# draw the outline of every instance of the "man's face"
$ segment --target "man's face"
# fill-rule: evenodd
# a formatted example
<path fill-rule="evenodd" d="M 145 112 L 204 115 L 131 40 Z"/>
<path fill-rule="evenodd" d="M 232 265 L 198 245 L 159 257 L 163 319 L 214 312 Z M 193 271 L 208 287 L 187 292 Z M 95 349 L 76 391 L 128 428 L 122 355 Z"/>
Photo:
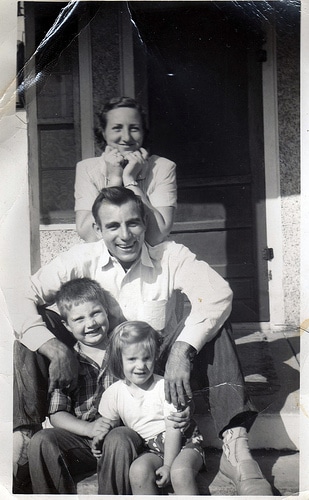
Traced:
<path fill-rule="evenodd" d="M 145 237 L 145 225 L 143 221 L 138 207 L 135 202 L 131 200 L 119 206 L 118 206 L 104 200 L 98 212 L 98 216 L 101 224 L 101 229 L 96 226 L 96 231 L 99 237 L 103 239 L 110 253 L 121 263 L 124 268 L 128 268 L 139 258 Z"/>

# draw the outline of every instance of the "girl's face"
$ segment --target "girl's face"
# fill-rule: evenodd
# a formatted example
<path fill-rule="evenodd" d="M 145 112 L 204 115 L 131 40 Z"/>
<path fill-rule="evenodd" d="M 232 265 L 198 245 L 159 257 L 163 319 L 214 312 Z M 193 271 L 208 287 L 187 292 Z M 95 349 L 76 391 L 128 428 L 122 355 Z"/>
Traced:
<path fill-rule="evenodd" d="M 122 352 L 122 359 L 124 376 L 127 382 L 145 390 L 149 388 L 152 383 L 154 370 L 155 358 L 140 342 L 123 347 Z"/>
<path fill-rule="evenodd" d="M 139 150 L 142 146 L 144 137 L 144 133 L 142 119 L 137 109 L 131 108 L 121 107 L 110 110 L 106 116 L 107 121 L 106 127 L 103 133 L 104 138 L 108 146 L 118 150 L 122 154 Z"/>

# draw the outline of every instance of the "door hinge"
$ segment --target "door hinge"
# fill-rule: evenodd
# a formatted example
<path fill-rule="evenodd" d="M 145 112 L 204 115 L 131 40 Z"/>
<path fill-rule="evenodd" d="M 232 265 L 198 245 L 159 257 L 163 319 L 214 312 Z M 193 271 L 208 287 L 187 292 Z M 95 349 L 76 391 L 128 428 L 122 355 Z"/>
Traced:
<path fill-rule="evenodd" d="M 269 247 L 265 248 L 264 249 L 262 253 L 263 259 L 269 261 L 273 259 L 274 257 L 274 253 L 273 248 L 267 248 Z"/>

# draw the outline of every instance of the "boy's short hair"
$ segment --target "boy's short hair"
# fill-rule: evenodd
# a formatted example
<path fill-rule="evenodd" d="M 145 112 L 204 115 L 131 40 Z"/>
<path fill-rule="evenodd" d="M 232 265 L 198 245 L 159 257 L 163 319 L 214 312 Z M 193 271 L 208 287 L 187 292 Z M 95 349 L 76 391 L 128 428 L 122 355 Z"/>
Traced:
<path fill-rule="evenodd" d="M 122 351 L 123 347 L 133 344 L 140 343 L 157 359 L 159 353 L 160 343 L 160 336 L 158 332 L 151 327 L 148 323 L 141 321 L 126 321 L 117 326 L 113 331 L 110 338 L 108 353 L 108 363 L 111 373 L 118 379 L 124 379 L 122 356 Z"/>
<path fill-rule="evenodd" d="M 68 312 L 71 310 L 72 306 L 80 304 L 80 303 L 98 301 L 102 304 L 106 311 L 108 313 L 106 299 L 104 290 L 101 287 L 98 282 L 89 278 L 76 278 L 78 279 L 73 279 L 63 284 L 56 295 L 55 301 L 59 310 L 62 319 L 66 321 Z"/>

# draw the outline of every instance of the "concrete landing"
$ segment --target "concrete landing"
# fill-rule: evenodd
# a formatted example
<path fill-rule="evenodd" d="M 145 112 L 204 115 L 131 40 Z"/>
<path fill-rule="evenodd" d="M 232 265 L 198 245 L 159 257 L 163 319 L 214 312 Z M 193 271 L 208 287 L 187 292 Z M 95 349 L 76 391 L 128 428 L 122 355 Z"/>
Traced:
<path fill-rule="evenodd" d="M 272 488 L 274 496 L 282 496 L 286 497 L 298 494 L 299 488 L 298 467 L 299 457 L 299 453 L 295 451 L 256 450 L 254 450 L 252 454 L 259 464 L 264 475 L 269 482 Z M 206 448 L 206 464 L 207 470 L 199 473 L 197 480 L 200 495 L 223 496 L 237 496 L 234 486 L 230 483 L 218 472 L 221 453 L 218 449 Z M 78 483 L 78 495 L 97 495 L 97 479 L 96 474 Z"/>

